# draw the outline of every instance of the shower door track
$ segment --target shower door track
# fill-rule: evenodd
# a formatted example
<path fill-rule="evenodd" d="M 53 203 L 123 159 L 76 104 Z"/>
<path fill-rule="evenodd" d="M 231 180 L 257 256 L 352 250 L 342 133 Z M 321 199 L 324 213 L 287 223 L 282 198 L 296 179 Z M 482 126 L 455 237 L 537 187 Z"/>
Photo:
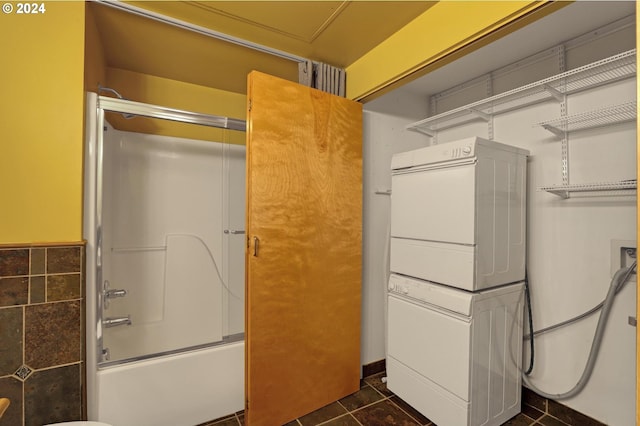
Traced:
<path fill-rule="evenodd" d="M 172 355 L 204 349 L 207 349 L 215 347 L 243 341 L 244 339 L 244 333 L 237 333 L 226 336 L 225 335 L 221 341 L 207 343 L 166 351 L 159 352 L 151 354 L 137 356 L 113 361 L 104 361 L 99 364 L 99 368 L 111 367 L 124 364 L 128 364 L 132 362 L 142 361 L 159 357 Z"/>

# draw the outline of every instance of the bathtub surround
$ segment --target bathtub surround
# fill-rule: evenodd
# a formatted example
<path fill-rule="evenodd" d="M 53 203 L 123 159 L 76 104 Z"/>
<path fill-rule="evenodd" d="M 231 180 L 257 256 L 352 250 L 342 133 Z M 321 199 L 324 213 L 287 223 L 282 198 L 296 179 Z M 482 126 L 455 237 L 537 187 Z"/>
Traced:
<path fill-rule="evenodd" d="M 0 396 L 10 398 L 11 404 L 0 421 L 0 425 L 21 426 L 39 426 L 46 423 L 79 420 L 85 417 L 84 390 L 84 303 L 83 298 L 84 276 L 84 242 L 70 244 L 19 246 L 0 246 Z"/>

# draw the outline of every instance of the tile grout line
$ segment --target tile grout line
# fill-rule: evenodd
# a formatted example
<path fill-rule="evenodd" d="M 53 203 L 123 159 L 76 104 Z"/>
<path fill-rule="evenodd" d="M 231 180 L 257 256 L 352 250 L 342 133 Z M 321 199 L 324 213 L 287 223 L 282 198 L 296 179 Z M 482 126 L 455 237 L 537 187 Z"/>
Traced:
<path fill-rule="evenodd" d="M 309 426 L 320 426 L 325 425 L 337 419 L 339 419 L 345 417 L 352 417 L 351 412 L 347 411 L 347 412 L 331 418 L 319 423 Z M 300 425 L 299 419 L 296 419 Z M 356 421 L 357 423 L 357 419 L 354 418 Z M 359 421 L 358 424 L 360 424 Z"/>
<path fill-rule="evenodd" d="M 26 307 L 30 302 L 30 293 L 29 296 L 26 305 L 21 306 L 22 312 L 22 363 L 21 367 L 26 365 Z M 25 380 L 21 380 L 22 395 L 21 396 L 22 399 L 21 404 L 21 425 L 26 425 L 26 387 Z M 28 260 L 29 264 L 29 275 L 28 279 L 29 291 L 30 292 L 31 282 L 31 269 L 32 257 L 31 259 L 32 252 L 30 248 L 28 252 L 29 254 Z"/>
<path fill-rule="evenodd" d="M 564 421 L 552 414 L 548 412 L 548 400 L 544 402 L 547 406 L 544 411 L 541 410 L 533 405 L 527 404 L 525 404 L 532 408 L 533 408 L 542 413 L 542 414 L 543 415 L 536 419 L 533 419 L 535 423 L 531 424 L 533 425 L 537 424 L 538 425 L 542 425 L 544 426 L 544 424 L 540 422 L 542 418 L 548 417 L 553 419 L 559 422 L 563 426 L 572 426 L 571 424 Z M 527 415 L 523 413 L 523 415 L 525 415 L 526 416 Z"/>
<path fill-rule="evenodd" d="M 417 423 L 417 424 L 422 426 L 422 422 L 421 422 L 412 415 L 406 411 L 401 407 L 391 400 L 391 397 L 388 397 L 387 400 L 401 411 L 404 413 Z M 429 419 L 429 423 L 427 424 L 432 424 L 432 423 Z"/>
<path fill-rule="evenodd" d="M 44 251 L 44 275 L 43 273 L 44 279 L 44 303 L 48 302 L 48 272 L 48 248 L 45 248 Z"/>
<path fill-rule="evenodd" d="M 30 275 L 30 273 L 26 273 L 28 274 L 16 275 L 4 275 L 0 276 L 0 278 L 4 279 L 11 278 L 28 278 Z M 42 274 L 35 274 L 38 275 L 44 275 Z"/>
<path fill-rule="evenodd" d="M 30 247 L 29 252 L 29 271 L 28 280 L 27 285 L 28 283 L 27 294 L 27 303 L 31 303 L 31 299 L 32 295 L 31 286 L 32 288 L 31 282 L 33 274 L 32 273 L 32 261 L 33 263 L 32 254 L 32 250 Z"/>
<path fill-rule="evenodd" d="M 361 426 L 365 426 L 361 423 L 360 423 L 358 419 L 354 416 L 353 416 L 352 412 L 349 412 L 348 415 L 352 418 L 353 418 L 356 423 Z"/>
<path fill-rule="evenodd" d="M 422 423 L 412 415 L 406 411 L 396 404 L 391 400 L 392 396 L 387 396 L 383 394 L 379 391 L 373 386 L 366 384 L 371 387 L 379 393 L 382 397 L 382 398 L 371 403 L 362 406 L 347 412 L 357 421 L 353 415 L 354 412 L 367 408 L 383 401 L 387 401 L 406 415 L 417 424 L 422 426 Z M 347 408 L 338 401 L 345 409 Z M 432 425 L 432 422 L 428 423 Z M 342 417 L 341 415 L 337 417 Z M 320 424 L 327 423 L 324 422 Z"/>
<path fill-rule="evenodd" d="M 331 418 L 318 424 L 313 426 L 317 426 L 325 424 L 339 418 L 350 415 L 351 412 L 340 402 L 340 400 L 335 401 L 345 410 L 345 413 Z M 300 425 L 301 425 L 301 422 L 297 419 L 296 419 Z"/>
<path fill-rule="evenodd" d="M 368 383 L 366 385 L 372 388 L 382 396 L 382 398 L 370 403 L 357 408 L 347 412 L 357 421 L 353 415 L 354 412 L 359 411 L 384 401 L 387 401 L 397 408 L 403 413 L 405 414 L 417 424 L 422 426 L 420 420 L 419 422 L 416 418 L 396 404 L 391 400 L 392 396 L 396 395 L 389 396 L 385 395 L 373 386 Z M 345 409 L 347 408 L 340 403 Z M 432 425 L 432 422 L 428 423 Z"/>
<path fill-rule="evenodd" d="M 365 386 L 360 388 L 359 391 L 368 386 L 372 388 L 378 392 L 383 398 L 375 401 L 371 403 L 358 407 L 354 410 L 350 410 L 339 400 L 335 401 L 345 410 L 345 413 L 332 418 L 317 424 L 316 426 L 323 425 L 336 419 L 342 417 L 349 416 L 353 418 L 358 424 L 362 426 L 362 425 L 353 415 L 353 413 L 360 410 L 373 405 L 386 399 L 389 399 L 368 383 L 365 382 Z M 299 422 L 300 424 L 299 419 L 295 419 Z"/>
<path fill-rule="evenodd" d="M 384 397 L 382 398 L 388 398 L 388 396 L 384 394 L 374 386 L 365 381 L 366 385 L 370 386 L 371 387 L 378 393 Z M 386 382 L 380 382 L 383 383 L 386 385 Z M 371 377 L 373 376 L 368 376 Z"/>
<path fill-rule="evenodd" d="M 21 306 L 22 314 L 22 366 L 26 365 L 26 306 Z M 25 402 L 26 398 L 26 394 L 25 387 L 26 389 L 25 381 L 21 379 L 21 399 L 22 397 L 21 406 L 21 425 L 25 425 L 26 421 L 26 404 Z"/>
<path fill-rule="evenodd" d="M 347 414 L 350 413 L 350 410 L 345 407 L 344 404 L 341 403 L 340 400 L 335 401 L 344 409 L 345 409 L 345 410 Z M 360 391 L 361 390 L 363 389 L 361 387 L 360 390 L 356 392 L 356 393 Z"/>

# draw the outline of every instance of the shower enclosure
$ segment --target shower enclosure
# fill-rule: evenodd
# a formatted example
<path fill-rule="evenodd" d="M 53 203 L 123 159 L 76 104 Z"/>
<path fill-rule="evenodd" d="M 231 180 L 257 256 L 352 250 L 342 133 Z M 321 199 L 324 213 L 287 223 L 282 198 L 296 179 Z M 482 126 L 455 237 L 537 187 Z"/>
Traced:
<path fill-rule="evenodd" d="M 104 112 L 117 113 L 138 120 L 168 120 L 226 129 L 221 134 L 244 130 L 244 122 L 89 94 L 87 98 L 85 185 L 85 237 L 87 241 L 87 378 L 89 418 L 121 426 L 194 425 L 243 408 L 244 358 L 244 248 L 245 146 L 216 142 L 121 131 L 110 126 Z"/>

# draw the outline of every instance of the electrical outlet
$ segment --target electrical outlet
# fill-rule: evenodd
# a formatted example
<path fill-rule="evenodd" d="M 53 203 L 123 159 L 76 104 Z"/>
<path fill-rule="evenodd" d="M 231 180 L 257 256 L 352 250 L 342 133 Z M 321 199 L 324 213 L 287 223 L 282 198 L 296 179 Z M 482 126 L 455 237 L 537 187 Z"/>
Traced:
<path fill-rule="evenodd" d="M 623 267 L 629 267 L 636 259 L 636 251 L 637 243 L 633 240 L 611 240 L 611 276 L 615 275 L 616 271 Z M 637 281 L 635 269 L 628 281 Z"/>

